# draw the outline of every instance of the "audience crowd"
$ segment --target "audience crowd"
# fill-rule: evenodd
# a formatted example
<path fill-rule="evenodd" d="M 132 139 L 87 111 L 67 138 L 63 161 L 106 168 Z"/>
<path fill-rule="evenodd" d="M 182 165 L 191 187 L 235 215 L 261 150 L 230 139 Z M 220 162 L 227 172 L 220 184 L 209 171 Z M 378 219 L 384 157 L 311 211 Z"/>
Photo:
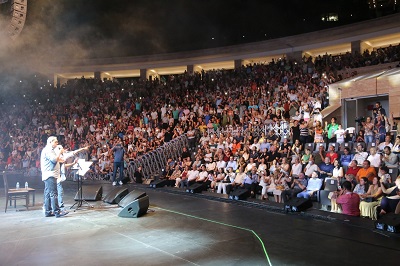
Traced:
<path fill-rule="evenodd" d="M 43 82 L 38 76 L 16 82 L 1 105 L 0 130 L 0 168 L 8 170 L 21 170 L 27 175 L 38 175 L 40 153 L 50 135 L 55 135 L 64 149 L 73 150 L 89 146 L 88 150 L 80 153 L 81 158 L 94 161 L 93 173 L 105 175 L 113 171 L 113 156 L 109 149 L 121 140 L 126 150 L 126 164 L 180 135 L 187 134 L 189 141 L 189 150 L 185 150 L 178 161 L 169 160 L 161 176 L 172 186 L 187 187 L 194 183 L 200 183 L 207 189 L 220 193 L 227 193 L 240 187 L 248 189 L 252 197 L 267 199 L 272 195 L 277 202 L 286 202 L 294 197 L 314 198 L 325 185 L 333 179 L 337 185 L 336 191 L 329 196 L 332 202 L 332 211 L 342 210 L 345 214 L 357 215 L 355 206 L 349 207 L 343 197 L 351 193 L 357 193 L 362 216 L 376 217 L 387 212 L 394 212 L 399 198 L 400 183 L 389 175 L 390 170 L 397 172 L 400 138 L 392 140 L 390 119 L 378 101 L 370 117 L 359 121 L 362 130 L 356 133 L 354 128 L 345 129 L 333 118 L 324 122 L 320 111 L 329 105 L 329 84 L 337 80 L 336 70 L 346 67 L 356 67 L 399 60 L 399 46 L 391 47 L 360 55 L 325 56 L 298 62 L 282 59 L 265 64 L 248 65 L 236 70 L 214 70 L 166 76 L 145 81 L 138 79 L 99 80 L 82 78 L 69 81 L 56 90 L 49 81 Z M 131 181 L 142 179 L 139 169 L 134 175 L 129 177 Z M 350 202 L 355 203 L 351 195 Z"/>

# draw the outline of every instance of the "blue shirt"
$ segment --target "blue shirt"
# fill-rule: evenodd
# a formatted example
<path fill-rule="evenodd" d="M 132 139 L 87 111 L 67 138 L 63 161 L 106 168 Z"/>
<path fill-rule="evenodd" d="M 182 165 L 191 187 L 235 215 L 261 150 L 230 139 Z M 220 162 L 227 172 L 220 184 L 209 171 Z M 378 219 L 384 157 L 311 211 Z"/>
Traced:
<path fill-rule="evenodd" d="M 53 177 L 58 178 L 60 173 L 60 166 L 58 162 L 57 161 L 57 155 L 55 151 L 52 147 L 51 145 L 46 145 L 43 149 L 41 153 L 40 166 L 41 164 L 42 179 L 43 181 L 48 179 L 49 177 Z"/>
<path fill-rule="evenodd" d="M 112 151 L 114 152 L 114 162 L 123 162 L 124 156 L 125 151 L 121 144 L 117 144 L 117 145 L 113 147 Z"/>
<path fill-rule="evenodd" d="M 334 166 L 332 164 L 328 164 L 328 165 L 324 163 L 321 163 L 319 166 L 319 168 L 320 170 L 325 172 L 328 173 L 333 173 Z M 319 177 L 323 178 L 327 177 L 327 174 L 321 174 L 321 176 Z"/>

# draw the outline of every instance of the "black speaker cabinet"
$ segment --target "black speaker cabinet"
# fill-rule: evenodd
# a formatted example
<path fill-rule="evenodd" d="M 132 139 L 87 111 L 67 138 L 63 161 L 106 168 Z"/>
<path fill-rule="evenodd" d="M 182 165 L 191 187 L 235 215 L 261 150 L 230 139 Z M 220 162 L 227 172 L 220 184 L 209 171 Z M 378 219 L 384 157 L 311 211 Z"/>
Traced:
<path fill-rule="evenodd" d="M 229 195 L 229 199 L 236 200 L 246 200 L 250 195 L 250 190 L 249 190 L 245 188 L 240 188 L 233 190 Z"/>
<path fill-rule="evenodd" d="M 101 200 L 102 196 L 102 186 L 83 186 L 82 189 L 82 200 L 91 201 L 96 201 Z M 76 201 L 80 199 L 80 189 L 76 194 L 74 199 L 76 200 Z"/>
<path fill-rule="evenodd" d="M 167 180 L 161 179 L 163 180 L 153 180 L 150 184 L 149 186 L 152 188 L 156 188 L 163 187 L 167 185 Z"/>
<path fill-rule="evenodd" d="M 118 204 L 119 206 L 124 208 L 126 206 L 130 203 L 135 200 L 143 197 L 146 196 L 146 193 L 142 191 L 133 190 L 122 199 Z"/>
<path fill-rule="evenodd" d="M 196 183 L 193 184 L 186 189 L 186 192 L 193 193 L 201 193 L 204 189 L 204 184 Z"/>
<path fill-rule="evenodd" d="M 383 230 L 394 233 L 399 233 L 400 231 L 400 215 L 392 213 L 388 213 L 390 214 L 385 214 L 382 218 L 378 219 L 375 223 L 375 228 L 381 230 Z"/>
<path fill-rule="evenodd" d="M 289 201 L 285 203 L 284 208 L 286 212 L 290 212 L 288 211 L 295 212 L 300 212 L 312 207 L 313 205 L 311 199 L 299 198 L 296 197 L 289 200 Z"/>
<path fill-rule="evenodd" d="M 149 205 L 149 196 L 145 196 L 140 198 L 133 201 L 123 208 L 118 215 L 119 217 L 132 218 L 137 218 L 147 213 L 147 212 Z"/>
<path fill-rule="evenodd" d="M 128 188 L 116 188 L 111 191 L 104 197 L 103 202 L 105 202 L 111 204 L 118 204 L 129 192 Z"/>

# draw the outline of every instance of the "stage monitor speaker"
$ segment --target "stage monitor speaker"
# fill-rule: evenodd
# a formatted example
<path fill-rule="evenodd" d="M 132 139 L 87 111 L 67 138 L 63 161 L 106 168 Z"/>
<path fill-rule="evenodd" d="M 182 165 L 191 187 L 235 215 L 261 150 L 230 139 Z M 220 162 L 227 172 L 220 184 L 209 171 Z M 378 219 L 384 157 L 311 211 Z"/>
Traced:
<path fill-rule="evenodd" d="M 400 231 L 400 215 L 392 213 L 388 213 L 390 214 L 385 214 L 382 218 L 378 219 L 375 223 L 375 228 L 381 230 L 383 230 L 394 233 L 399 233 Z"/>
<path fill-rule="evenodd" d="M 149 196 L 145 195 L 147 196 L 142 197 L 131 202 L 126 206 L 122 209 L 118 215 L 119 217 L 132 218 L 136 218 L 146 214 L 149 207 Z"/>
<path fill-rule="evenodd" d="M 204 184 L 196 183 L 193 184 L 186 189 L 186 192 L 193 193 L 201 193 L 204 189 Z"/>
<path fill-rule="evenodd" d="M 299 198 L 296 197 L 289 200 L 289 201 L 285 203 L 284 208 L 285 211 L 287 212 L 291 211 L 292 212 L 300 212 L 312 207 L 313 205 L 311 199 Z"/>
<path fill-rule="evenodd" d="M 103 199 L 104 202 L 111 204 L 118 204 L 129 192 L 128 188 L 115 188 L 106 195 Z"/>
<path fill-rule="evenodd" d="M 250 195 L 250 190 L 249 190 L 245 188 L 240 188 L 233 190 L 229 195 L 229 199 L 236 200 L 246 200 Z"/>
<path fill-rule="evenodd" d="M 82 200 L 91 201 L 96 201 L 101 200 L 102 196 L 102 187 L 101 185 L 99 186 L 83 186 L 82 189 Z M 77 201 L 78 199 L 79 201 L 80 193 L 80 189 L 76 194 L 74 199 Z"/>
<path fill-rule="evenodd" d="M 142 191 L 133 190 L 122 199 L 118 204 L 119 206 L 124 208 L 126 206 L 130 203 L 135 200 L 143 197 L 146 196 L 146 193 Z"/>
<path fill-rule="evenodd" d="M 157 188 L 166 186 L 167 182 L 167 180 L 154 180 L 150 183 L 150 187 L 153 188 Z"/>

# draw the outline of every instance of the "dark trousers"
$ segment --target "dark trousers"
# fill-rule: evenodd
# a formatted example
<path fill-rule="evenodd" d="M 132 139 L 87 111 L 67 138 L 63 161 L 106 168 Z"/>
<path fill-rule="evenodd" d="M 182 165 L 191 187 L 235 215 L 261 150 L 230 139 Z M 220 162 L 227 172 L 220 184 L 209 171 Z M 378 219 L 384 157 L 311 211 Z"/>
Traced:
<path fill-rule="evenodd" d="M 395 211 L 396 207 L 400 200 L 400 199 L 388 199 L 387 197 L 383 197 L 381 201 L 381 209 L 383 209 L 386 213 L 390 213 Z"/>
<path fill-rule="evenodd" d="M 298 188 L 292 188 L 294 189 L 290 189 L 282 191 L 282 192 L 281 196 L 284 203 L 285 203 L 291 199 L 297 196 L 297 194 L 301 192 L 302 191 L 303 191 L 302 189 Z"/>
<path fill-rule="evenodd" d="M 113 171 L 112 182 L 115 182 L 116 181 L 115 177 L 116 179 L 116 175 L 118 168 L 119 170 L 119 180 L 117 181 L 121 181 L 123 180 L 123 176 L 124 164 L 123 162 L 114 162 L 114 167 Z"/>

